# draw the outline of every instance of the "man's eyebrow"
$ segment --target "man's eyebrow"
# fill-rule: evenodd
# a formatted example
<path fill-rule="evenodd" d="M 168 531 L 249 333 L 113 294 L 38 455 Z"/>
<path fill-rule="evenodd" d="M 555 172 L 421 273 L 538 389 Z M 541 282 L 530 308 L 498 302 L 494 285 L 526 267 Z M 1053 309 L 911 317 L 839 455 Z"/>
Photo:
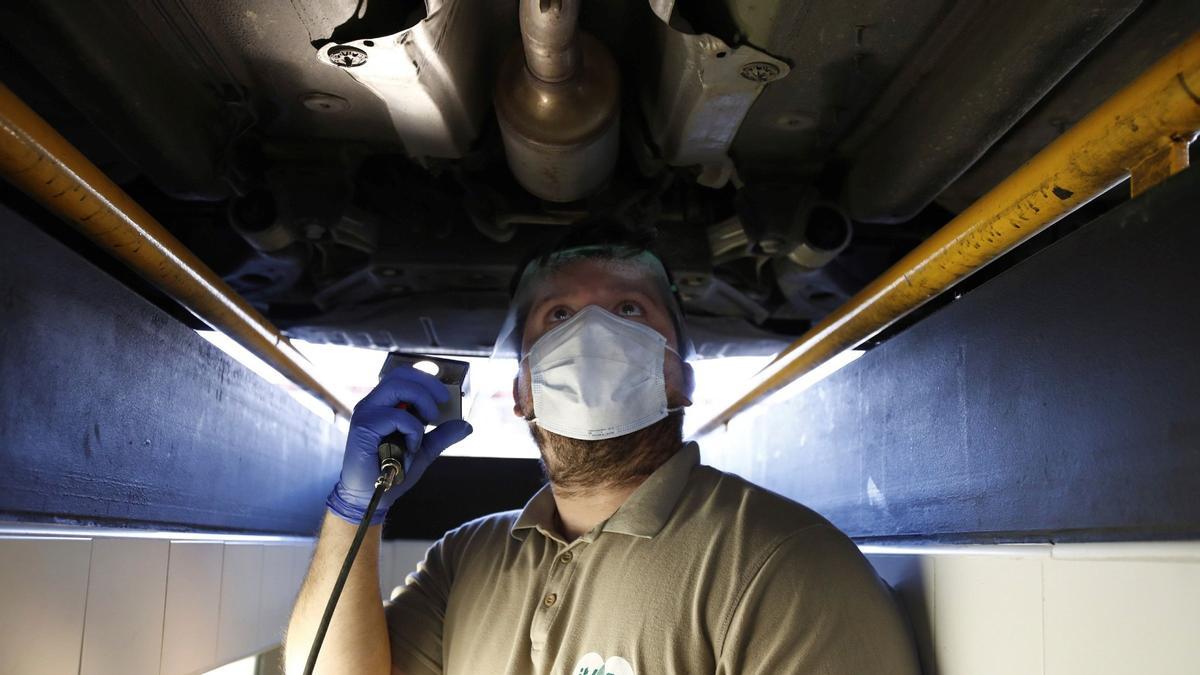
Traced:
<path fill-rule="evenodd" d="M 656 295 L 650 292 L 645 289 L 629 285 L 608 285 L 605 290 L 611 290 L 614 294 L 621 295 L 626 294 L 639 296 L 640 299 L 647 300 L 657 300 Z M 573 296 L 585 292 L 581 289 L 575 289 L 575 290 L 553 293 L 534 302 L 530 307 L 530 311 L 535 310 L 551 302 L 569 299 Z"/>

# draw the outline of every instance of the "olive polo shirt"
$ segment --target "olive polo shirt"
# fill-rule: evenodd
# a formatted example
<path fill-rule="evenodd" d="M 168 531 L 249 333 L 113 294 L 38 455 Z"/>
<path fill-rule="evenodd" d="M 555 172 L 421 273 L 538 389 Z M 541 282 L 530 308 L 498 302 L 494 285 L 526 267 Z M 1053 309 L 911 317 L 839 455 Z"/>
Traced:
<path fill-rule="evenodd" d="M 564 542 L 554 529 L 555 503 L 547 485 L 522 510 L 497 514 L 466 523 L 438 540 L 404 586 L 396 588 L 386 611 L 394 668 L 404 674 L 680 675 L 769 673 L 917 675 L 916 657 L 907 629 L 888 591 L 854 544 L 815 512 L 733 476 L 699 464 L 698 446 L 689 443 L 645 481 L 611 517 L 573 542 Z"/>

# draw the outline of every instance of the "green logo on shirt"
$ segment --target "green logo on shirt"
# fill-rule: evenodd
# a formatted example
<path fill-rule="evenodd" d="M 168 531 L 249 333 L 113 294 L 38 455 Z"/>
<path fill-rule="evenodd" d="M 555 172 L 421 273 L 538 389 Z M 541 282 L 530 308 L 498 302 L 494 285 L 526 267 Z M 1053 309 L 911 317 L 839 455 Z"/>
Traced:
<path fill-rule="evenodd" d="M 595 652 L 591 652 L 584 655 L 577 663 L 575 668 L 571 671 L 572 675 L 636 675 L 632 666 L 625 658 L 614 656 L 607 659 Z"/>

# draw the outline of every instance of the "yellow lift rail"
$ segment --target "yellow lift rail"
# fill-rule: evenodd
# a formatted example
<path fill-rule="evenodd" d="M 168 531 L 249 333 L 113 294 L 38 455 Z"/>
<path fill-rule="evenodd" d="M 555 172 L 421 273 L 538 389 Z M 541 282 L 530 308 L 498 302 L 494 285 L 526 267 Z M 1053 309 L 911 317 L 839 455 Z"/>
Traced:
<path fill-rule="evenodd" d="M 1200 129 L 1200 32 L 1192 36 L 1039 153 L 792 344 L 753 377 L 741 395 L 697 431 L 697 436 L 712 432 L 742 412 L 840 353 L 857 345 L 1129 176 L 1134 197 L 1168 176 L 1188 167 L 1188 146 Z"/>
<path fill-rule="evenodd" d="M 7 88 L 0 84 L 0 171 L 9 182 L 33 197 L 215 329 L 220 330 L 332 408 L 337 414 L 349 417 L 352 408 L 317 381 L 310 362 L 274 326 L 100 170 Z"/>

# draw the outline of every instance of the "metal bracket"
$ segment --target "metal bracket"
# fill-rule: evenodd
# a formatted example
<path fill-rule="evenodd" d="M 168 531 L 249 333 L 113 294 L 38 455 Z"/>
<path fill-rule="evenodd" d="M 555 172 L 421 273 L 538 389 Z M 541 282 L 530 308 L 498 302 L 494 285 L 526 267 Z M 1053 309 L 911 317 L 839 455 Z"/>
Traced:
<path fill-rule="evenodd" d="M 666 163 L 673 166 L 700 166 L 697 183 L 710 187 L 721 187 L 731 179 L 734 167 L 728 151 L 746 114 L 767 84 L 786 77 L 791 70 L 786 63 L 746 44 L 733 48 L 715 35 L 685 33 L 686 23 L 680 18 L 671 19 L 674 3 L 651 0 L 651 7 L 660 20 L 654 28 L 654 55 L 646 61 L 657 66 L 643 81 L 642 104 L 650 135 Z"/>
<path fill-rule="evenodd" d="M 503 3 L 495 5 L 484 0 L 446 0 L 430 10 L 426 18 L 410 28 L 392 35 L 324 45 L 316 54 L 319 62 L 343 71 L 383 100 L 389 111 L 393 125 L 410 155 L 415 157 L 462 158 L 478 134 L 489 106 L 498 50 L 516 38 L 515 22 L 492 21 Z"/>

